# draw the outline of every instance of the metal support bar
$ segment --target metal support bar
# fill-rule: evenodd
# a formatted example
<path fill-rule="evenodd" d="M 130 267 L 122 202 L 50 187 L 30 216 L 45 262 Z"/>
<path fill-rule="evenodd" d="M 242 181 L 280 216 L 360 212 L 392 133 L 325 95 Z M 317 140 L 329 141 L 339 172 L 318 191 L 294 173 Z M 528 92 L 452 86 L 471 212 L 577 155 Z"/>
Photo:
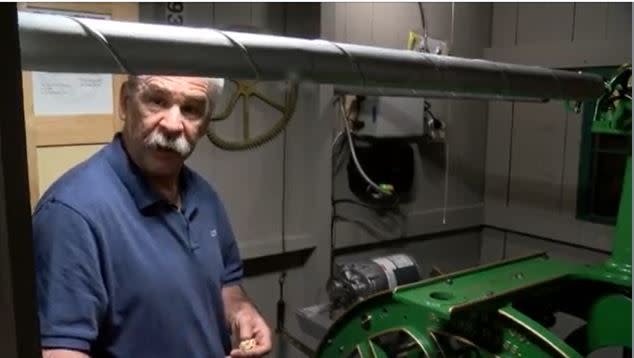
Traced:
<path fill-rule="evenodd" d="M 20 52 L 16 5 L 13 3 L 0 5 L 0 45 L 3 51 L 0 61 L 0 77 L 2 81 L 0 88 L 0 110 L 3 116 L 0 126 L 0 271 L 0 320 L 0 356 L 10 358 L 16 357 L 25 358 L 41 357 L 36 298 L 33 248 L 32 244 L 31 219 L 27 165 L 25 126 L 23 112 L 22 83 L 20 67 Z"/>
<path fill-rule="evenodd" d="M 277 36 L 221 31 L 212 29 L 194 28 L 89 19 L 78 20 L 64 16 L 21 12 L 19 16 L 20 36 L 24 69 L 57 72 L 119 73 L 126 72 L 149 74 L 200 75 L 225 77 L 237 79 L 280 80 L 299 80 L 325 84 L 353 86 L 412 89 L 438 93 L 488 95 L 519 98 L 580 100 L 599 97 L 603 91 L 603 81 L 599 76 L 537 67 L 508 64 L 481 60 L 426 54 L 410 51 Z"/>
<path fill-rule="evenodd" d="M 334 86 L 334 93 L 337 95 L 350 95 L 373 96 L 406 97 L 436 98 L 460 100 L 486 100 L 509 101 L 538 102 L 547 102 L 549 98 L 541 98 L 504 96 L 500 94 L 475 94 L 451 92 L 445 92 L 426 90 L 404 89 L 380 88 L 345 86 Z"/>
<path fill-rule="evenodd" d="M 631 156 L 627 160 L 626 165 L 617 220 L 614 239 L 612 247 L 612 256 L 607 264 L 631 275 L 632 265 L 632 175 L 632 161 Z"/>

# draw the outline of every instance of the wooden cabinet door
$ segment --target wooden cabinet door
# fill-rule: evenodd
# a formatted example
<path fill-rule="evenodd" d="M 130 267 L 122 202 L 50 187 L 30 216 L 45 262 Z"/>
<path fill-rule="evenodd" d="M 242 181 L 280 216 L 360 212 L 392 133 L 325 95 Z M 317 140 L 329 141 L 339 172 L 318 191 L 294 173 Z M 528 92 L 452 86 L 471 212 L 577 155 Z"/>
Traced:
<path fill-rule="evenodd" d="M 71 96 L 68 103 L 59 103 L 60 108 L 56 108 L 55 96 L 63 92 L 65 84 L 63 75 L 23 71 L 23 87 L 30 197 L 32 210 L 40 197 L 53 182 L 66 171 L 89 157 L 110 141 L 122 125 L 117 116 L 119 90 L 126 76 L 106 74 L 99 77 L 106 80 L 100 83 L 100 91 L 95 94 L 93 99 L 102 104 L 100 108 L 91 114 L 91 108 L 84 103 L 73 102 Z M 126 21 L 138 21 L 138 4 L 126 3 L 22 3 L 18 5 L 20 10 Z M 68 83 L 75 83 L 79 76 L 75 74 L 68 74 Z M 44 81 L 55 81 L 54 86 Z M 69 93 L 75 88 L 68 85 Z M 105 92 L 109 96 L 99 96 Z M 72 110 L 81 107 L 82 111 Z"/>

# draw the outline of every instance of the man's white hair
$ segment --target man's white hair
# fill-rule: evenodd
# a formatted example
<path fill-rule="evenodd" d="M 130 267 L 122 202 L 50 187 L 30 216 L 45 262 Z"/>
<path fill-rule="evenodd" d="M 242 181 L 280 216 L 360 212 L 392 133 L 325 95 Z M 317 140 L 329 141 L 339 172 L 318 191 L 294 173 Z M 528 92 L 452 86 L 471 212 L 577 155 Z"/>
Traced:
<path fill-rule="evenodd" d="M 206 77 L 209 84 L 208 95 L 209 100 L 214 108 L 217 103 L 219 98 L 223 91 L 225 82 L 223 78 L 216 78 Z"/>
<path fill-rule="evenodd" d="M 202 77 L 208 82 L 209 86 L 208 85 L 207 96 L 210 107 L 209 116 L 211 116 L 217 105 L 219 98 L 223 92 L 225 80 L 222 78 L 206 77 Z M 139 82 L 139 75 L 128 75 L 128 83 L 135 87 Z"/>

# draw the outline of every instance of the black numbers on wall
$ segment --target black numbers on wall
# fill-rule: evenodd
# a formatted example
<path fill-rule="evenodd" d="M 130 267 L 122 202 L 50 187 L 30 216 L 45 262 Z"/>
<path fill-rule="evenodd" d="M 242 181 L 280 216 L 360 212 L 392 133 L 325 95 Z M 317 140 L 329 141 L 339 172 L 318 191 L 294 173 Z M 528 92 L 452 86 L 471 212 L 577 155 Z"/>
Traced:
<path fill-rule="evenodd" d="M 184 2 L 170 2 L 166 3 L 167 7 L 166 16 L 167 23 L 171 25 L 182 25 L 184 21 L 183 14 L 184 6 Z"/>

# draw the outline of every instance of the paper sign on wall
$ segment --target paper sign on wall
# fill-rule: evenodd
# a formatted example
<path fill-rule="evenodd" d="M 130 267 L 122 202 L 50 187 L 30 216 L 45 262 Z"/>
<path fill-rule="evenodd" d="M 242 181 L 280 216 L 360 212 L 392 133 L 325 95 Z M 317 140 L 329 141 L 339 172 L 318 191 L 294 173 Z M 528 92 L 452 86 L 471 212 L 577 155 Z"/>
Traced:
<path fill-rule="evenodd" d="M 113 114 L 113 91 L 112 74 L 87 74 L 65 73 L 32 72 L 34 115 L 39 116 L 71 115 L 94 114 Z"/>
<path fill-rule="evenodd" d="M 113 114 L 113 82 L 111 74 L 52 73 L 48 72 L 32 72 L 34 116 L 52 116 L 98 114 Z M 86 18 L 109 19 L 110 15 L 53 9 L 33 8 L 26 8 L 31 12 L 63 15 Z"/>

